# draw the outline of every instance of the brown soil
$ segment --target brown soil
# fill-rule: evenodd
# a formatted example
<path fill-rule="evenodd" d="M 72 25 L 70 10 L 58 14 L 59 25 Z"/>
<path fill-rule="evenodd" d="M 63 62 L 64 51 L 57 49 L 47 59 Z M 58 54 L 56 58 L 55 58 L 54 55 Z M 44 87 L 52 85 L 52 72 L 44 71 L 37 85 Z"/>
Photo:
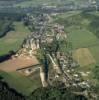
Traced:
<path fill-rule="evenodd" d="M 28 67 L 30 66 L 39 64 L 39 63 L 35 56 L 31 58 L 26 56 L 22 56 L 24 57 L 19 57 L 10 59 L 4 62 L 0 63 L 0 70 L 2 70 L 8 72 L 16 71 L 16 70 Z"/>

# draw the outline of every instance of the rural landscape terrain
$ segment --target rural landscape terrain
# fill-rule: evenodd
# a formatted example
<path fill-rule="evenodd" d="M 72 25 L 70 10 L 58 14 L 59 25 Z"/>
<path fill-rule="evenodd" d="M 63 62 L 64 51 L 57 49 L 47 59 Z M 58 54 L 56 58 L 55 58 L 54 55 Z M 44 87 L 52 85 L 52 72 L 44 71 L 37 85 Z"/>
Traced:
<path fill-rule="evenodd" d="M 99 100 L 99 0 L 0 0 L 0 100 Z"/>

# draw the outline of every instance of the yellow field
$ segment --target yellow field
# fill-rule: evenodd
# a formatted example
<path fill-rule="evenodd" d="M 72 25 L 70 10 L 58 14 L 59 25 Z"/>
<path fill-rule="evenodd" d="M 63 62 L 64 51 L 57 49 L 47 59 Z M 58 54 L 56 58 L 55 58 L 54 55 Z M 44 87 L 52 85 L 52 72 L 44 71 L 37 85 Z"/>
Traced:
<path fill-rule="evenodd" d="M 73 58 L 82 66 L 86 66 L 91 64 L 96 63 L 96 62 L 94 58 L 90 52 L 88 48 L 79 48 L 81 49 L 77 49 L 77 50 L 73 52 Z"/>

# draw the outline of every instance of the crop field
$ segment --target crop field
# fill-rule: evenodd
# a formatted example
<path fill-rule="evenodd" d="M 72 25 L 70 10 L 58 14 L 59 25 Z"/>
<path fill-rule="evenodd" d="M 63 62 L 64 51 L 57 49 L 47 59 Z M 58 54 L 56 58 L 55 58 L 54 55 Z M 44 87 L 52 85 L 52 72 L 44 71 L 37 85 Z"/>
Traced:
<path fill-rule="evenodd" d="M 8 32 L 7 35 L 1 38 L 0 39 L 0 55 L 4 55 L 8 53 L 10 52 L 8 51 L 13 51 L 11 50 L 16 51 L 20 48 L 20 47 L 24 39 L 28 34 L 29 32 L 30 34 L 30 32 L 27 27 L 26 27 L 20 22 L 14 22 L 14 26 L 15 30 L 13 31 Z"/>
<path fill-rule="evenodd" d="M 79 30 L 73 30 L 75 31 L 71 30 L 73 31 L 69 34 L 69 40 L 72 44 L 72 46 L 74 58 L 77 62 L 79 62 L 80 66 L 88 66 L 89 68 L 89 65 L 93 64 L 93 67 L 98 64 L 99 64 L 99 55 L 98 57 L 99 51 L 99 40 L 93 33 L 88 31 L 89 30 L 81 30 L 77 29 Z M 88 48 L 84 50 L 84 49 L 81 48 Z M 79 58 L 77 56 L 78 54 Z M 79 59 L 80 61 L 78 61 Z"/>
<path fill-rule="evenodd" d="M 33 92 L 33 90 L 34 90 L 39 87 L 41 87 L 41 85 L 42 85 L 40 81 L 40 77 L 36 78 L 38 79 L 33 80 L 33 77 L 32 79 L 28 77 L 22 75 L 17 72 L 11 72 L 7 73 L 2 71 L 0 71 L 0 76 L 2 76 L 4 81 L 7 82 L 10 87 L 15 89 L 19 92 L 23 94 L 28 96 L 29 94 Z"/>
<path fill-rule="evenodd" d="M 24 56 L 22 57 L 16 58 L 7 60 L 4 62 L 0 63 L 0 70 L 2 70 L 6 72 L 12 72 L 23 68 L 27 68 L 29 66 L 35 65 L 39 64 L 39 63 L 35 56 L 31 58 L 27 57 L 28 56 Z M 28 59 L 27 60 L 27 58 L 28 58 Z"/>
<path fill-rule="evenodd" d="M 92 33 L 85 29 L 78 29 L 72 28 L 69 34 L 69 40 L 72 44 L 74 50 L 75 49 L 83 47 L 85 48 L 86 47 L 90 47 L 95 45 L 99 45 L 99 41 L 97 37 Z"/>
<path fill-rule="evenodd" d="M 81 49 L 77 49 L 73 54 L 75 55 L 73 55 L 74 59 L 76 59 L 79 64 L 79 65 L 83 66 L 87 66 L 91 64 L 95 64 L 96 62 L 90 51 L 89 52 L 88 48 L 79 48 Z"/>

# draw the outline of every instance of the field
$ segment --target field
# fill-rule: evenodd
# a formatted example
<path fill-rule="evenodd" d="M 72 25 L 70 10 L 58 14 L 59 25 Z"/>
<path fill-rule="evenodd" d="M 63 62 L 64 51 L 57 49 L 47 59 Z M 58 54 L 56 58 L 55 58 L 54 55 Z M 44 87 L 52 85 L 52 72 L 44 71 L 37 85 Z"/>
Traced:
<path fill-rule="evenodd" d="M 99 64 L 99 55 L 98 57 L 99 51 L 99 39 L 91 32 L 85 29 L 81 30 L 77 29 L 79 30 L 76 29 L 76 30 L 73 31 L 73 30 L 70 32 L 68 36 L 69 36 L 69 41 L 71 42 L 73 51 L 74 58 L 80 65 L 79 70 L 82 71 L 91 71 L 95 66 Z M 86 48 L 85 50 L 83 49 Z"/>
<path fill-rule="evenodd" d="M 78 49 L 73 53 L 73 57 L 76 61 L 77 59 L 77 61 L 79 64 L 79 65 L 83 66 L 87 66 L 91 64 L 95 64 L 96 62 L 90 51 L 86 48 L 82 48 Z"/>
<path fill-rule="evenodd" d="M 69 41 L 72 43 L 73 49 L 82 48 L 82 47 L 86 48 L 87 47 L 91 47 L 97 45 L 99 45 L 99 39 L 91 32 L 85 29 L 78 29 L 80 28 L 77 29 L 76 27 L 74 28 L 69 29 L 72 31 L 70 31 L 68 37 L 69 35 Z"/>
<path fill-rule="evenodd" d="M 41 87 L 42 83 L 41 85 L 40 77 L 39 76 L 33 79 L 32 77 L 32 79 L 28 77 L 22 75 L 17 72 L 11 72 L 7 73 L 2 71 L 0 71 L 0 76 L 2 76 L 5 82 L 7 82 L 10 87 L 15 89 L 19 92 L 23 94 L 28 96 L 29 94 L 30 96 L 30 93 L 34 92 L 32 91 L 39 87 Z"/>
<path fill-rule="evenodd" d="M 21 56 L 23 57 L 20 57 L 12 59 L 7 60 L 4 62 L 0 63 L 0 70 L 2 70 L 6 72 L 11 72 L 16 71 L 20 69 L 26 68 L 30 66 L 34 65 L 34 66 L 39 64 L 39 63 L 35 56 L 31 58 L 30 58 L 26 56 Z"/>
<path fill-rule="evenodd" d="M 30 34 L 30 32 L 27 27 L 26 27 L 21 23 L 23 22 L 14 22 L 14 26 L 15 30 L 13 31 L 8 32 L 7 35 L 1 38 L 0 39 L 0 56 L 3 55 L 7 54 L 8 53 L 10 52 L 8 51 L 13 51 L 11 50 L 16 51 L 20 48 L 20 47 L 24 39 L 28 34 L 29 32 Z"/>

